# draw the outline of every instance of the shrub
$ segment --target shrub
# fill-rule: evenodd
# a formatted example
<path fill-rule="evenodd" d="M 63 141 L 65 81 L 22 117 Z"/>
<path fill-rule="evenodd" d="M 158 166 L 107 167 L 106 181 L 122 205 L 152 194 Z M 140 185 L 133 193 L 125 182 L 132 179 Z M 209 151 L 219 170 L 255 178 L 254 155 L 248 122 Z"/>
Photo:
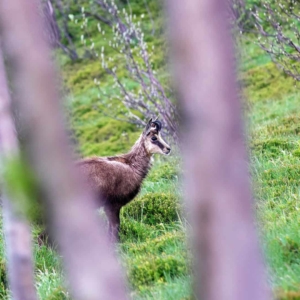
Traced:
<path fill-rule="evenodd" d="M 185 240 L 183 232 L 175 231 L 167 232 L 164 234 L 154 238 L 150 238 L 148 237 L 146 241 L 142 243 L 131 245 L 127 250 L 127 252 L 135 257 L 139 255 L 142 255 L 146 253 L 155 255 L 162 254 L 171 254 L 175 252 L 177 253 L 180 251 L 185 252 Z"/>
<path fill-rule="evenodd" d="M 159 164 L 159 166 L 158 167 L 154 167 L 150 172 L 147 178 L 147 181 L 151 181 L 155 182 L 161 180 L 159 179 L 163 179 L 172 180 L 177 179 L 178 173 L 178 163 L 176 162 L 172 163 L 168 162 L 167 163 Z"/>
<path fill-rule="evenodd" d="M 127 217 L 125 221 L 121 219 L 120 230 L 120 240 L 122 243 L 125 242 L 134 242 L 138 241 L 142 242 L 146 240 L 148 238 L 152 236 L 152 234 L 155 230 L 152 226 L 145 224 L 139 222 L 133 219 L 128 218 Z"/>
<path fill-rule="evenodd" d="M 132 218 L 143 223 L 151 225 L 155 225 L 161 223 L 170 223 L 178 220 L 178 215 L 180 208 L 179 202 L 175 194 L 169 193 L 148 193 L 141 196 L 136 200 L 132 202 L 124 208 L 123 212 L 123 216 Z"/>
<path fill-rule="evenodd" d="M 131 284 L 136 288 L 142 290 L 143 286 L 152 284 L 153 282 L 160 283 L 165 282 L 166 278 L 172 278 L 187 274 L 188 269 L 186 261 L 183 257 L 178 257 L 178 255 L 162 255 L 158 256 L 152 255 L 148 255 L 146 259 L 145 256 L 138 257 L 130 263 L 128 274 Z"/>

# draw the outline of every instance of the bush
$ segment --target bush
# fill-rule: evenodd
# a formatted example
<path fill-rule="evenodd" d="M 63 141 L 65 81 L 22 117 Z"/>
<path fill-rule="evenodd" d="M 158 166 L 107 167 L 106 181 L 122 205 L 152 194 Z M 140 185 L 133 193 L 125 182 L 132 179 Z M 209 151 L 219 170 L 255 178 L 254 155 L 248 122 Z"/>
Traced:
<path fill-rule="evenodd" d="M 130 263 L 128 275 L 131 283 L 134 287 L 141 290 L 143 286 L 152 284 L 153 282 L 160 283 L 165 282 L 166 278 L 172 278 L 187 274 L 188 270 L 187 264 L 185 259 L 176 255 L 162 255 L 158 256 L 152 255 L 148 255 L 146 259 L 145 256 L 139 257 L 134 260 Z"/>
<path fill-rule="evenodd" d="M 123 212 L 123 216 L 128 217 L 146 224 L 155 225 L 161 223 L 171 223 L 178 220 L 178 214 L 180 209 L 179 201 L 175 194 L 169 193 L 147 193 L 140 197 L 136 200 L 132 202 L 124 208 Z"/>
<path fill-rule="evenodd" d="M 120 231 L 120 240 L 122 243 L 125 242 L 134 242 L 138 241 L 141 242 L 146 241 L 146 239 L 152 236 L 152 234 L 155 230 L 156 229 L 152 226 L 145 224 L 139 222 L 133 219 L 126 218 L 125 220 L 121 218 Z"/>
<path fill-rule="evenodd" d="M 180 252 L 180 253 L 185 252 L 185 238 L 183 232 L 175 231 L 167 232 L 157 237 L 153 238 L 148 237 L 145 242 L 129 246 L 126 252 L 135 257 L 140 255 L 144 255 L 145 253 L 154 255 L 167 254 L 172 254 Z"/>
<path fill-rule="evenodd" d="M 158 167 L 154 167 L 150 172 L 147 178 L 147 181 L 151 181 L 155 182 L 161 180 L 161 179 L 172 180 L 177 179 L 178 173 L 178 163 L 172 163 L 168 162 L 168 163 L 161 164 L 160 163 Z"/>

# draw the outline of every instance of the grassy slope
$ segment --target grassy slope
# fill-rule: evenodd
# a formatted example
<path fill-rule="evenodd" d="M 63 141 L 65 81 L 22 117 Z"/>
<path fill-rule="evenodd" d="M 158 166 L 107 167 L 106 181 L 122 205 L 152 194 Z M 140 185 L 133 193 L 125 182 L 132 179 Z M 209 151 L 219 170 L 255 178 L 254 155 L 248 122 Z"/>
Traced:
<path fill-rule="evenodd" d="M 245 47 L 245 54 L 243 80 L 248 98 L 247 102 L 249 126 L 250 130 L 251 168 L 253 176 L 253 187 L 256 198 L 256 208 L 263 247 L 268 265 L 269 281 L 278 298 L 283 299 L 300 299 L 299 286 L 300 279 L 299 258 L 300 243 L 299 226 L 299 202 L 300 148 L 299 137 L 300 133 L 299 100 L 300 96 L 297 84 L 290 78 L 278 71 L 275 67 L 257 48 L 251 45 L 251 41 Z"/>
<path fill-rule="evenodd" d="M 300 129 L 298 92 L 293 81 L 276 70 L 267 57 L 255 46 L 252 38 L 244 42 L 241 82 L 245 88 L 248 97 L 245 108 L 250 131 L 251 166 L 254 182 L 254 189 L 257 201 L 256 208 L 263 247 L 268 261 L 270 282 L 282 299 L 299 299 L 296 292 L 300 281 L 299 255 L 300 243 L 298 207 L 299 200 L 300 146 L 299 139 Z M 179 160 L 175 156 L 167 159 L 157 158 L 153 168 L 144 185 L 139 198 L 122 210 L 121 239 L 119 253 L 130 282 L 132 299 L 189 299 L 191 278 L 187 267 L 188 253 L 185 243 L 185 219 L 179 215 L 181 190 L 177 173 Z M 109 91 L 111 81 L 100 69 L 100 64 L 86 60 L 75 64 L 63 62 L 63 75 L 66 85 L 71 91 L 68 104 L 72 116 L 71 124 L 79 144 L 79 150 L 82 155 L 110 155 L 128 150 L 140 131 L 133 126 L 109 119 L 93 108 L 98 100 L 93 81 L 94 76 L 100 76 Z M 62 280 L 62 272 L 59 258 L 55 252 L 44 246 L 35 245 L 37 285 L 41 299 L 68 299 Z M 6 299 L 7 295 L 3 264 L 3 238 L 0 242 L 0 299 Z M 156 41 L 156 59 L 161 62 L 163 55 L 163 46 Z M 98 39 L 98 45 L 105 44 L 105 40 Z M 146 26 L 150 22 L 145 18 Z"/>

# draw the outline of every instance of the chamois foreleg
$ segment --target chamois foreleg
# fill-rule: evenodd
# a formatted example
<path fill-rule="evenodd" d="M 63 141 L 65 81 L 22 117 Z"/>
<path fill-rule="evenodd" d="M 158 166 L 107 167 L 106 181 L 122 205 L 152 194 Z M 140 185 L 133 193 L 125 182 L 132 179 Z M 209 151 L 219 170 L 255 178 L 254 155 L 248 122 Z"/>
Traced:
<path fill-rule="evenodd" d="M 104 209 L 108 219 L 109 225 L 109 235 L 111 239 L 115 241 L 119 241 L 119 236 L 120 218 L 120 207 L 110 206 L 106 206 Z"/>

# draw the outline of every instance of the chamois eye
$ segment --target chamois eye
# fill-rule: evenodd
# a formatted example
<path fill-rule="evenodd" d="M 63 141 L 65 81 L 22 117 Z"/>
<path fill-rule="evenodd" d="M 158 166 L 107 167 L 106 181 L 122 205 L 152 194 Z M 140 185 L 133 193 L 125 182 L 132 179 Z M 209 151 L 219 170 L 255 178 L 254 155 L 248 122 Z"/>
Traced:
<path fill-rule="evenodd" d="M 156 141 L 157 139 L 156 135 L 155 137 L 154 135 L 151 139 L 152 141 Z"/>

